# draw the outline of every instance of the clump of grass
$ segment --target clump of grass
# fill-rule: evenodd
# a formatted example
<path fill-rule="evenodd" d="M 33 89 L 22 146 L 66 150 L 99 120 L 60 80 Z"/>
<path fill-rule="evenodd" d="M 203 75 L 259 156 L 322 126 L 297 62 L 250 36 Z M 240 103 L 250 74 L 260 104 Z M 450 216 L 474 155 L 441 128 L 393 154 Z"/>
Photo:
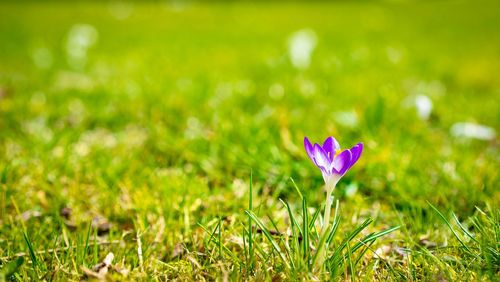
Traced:
<path fill-rule="evenodd" d="M 340 232 L 339 228 L 341 220 L 339 201 L 336 202 L 332 225 L 323 235 L 318 231 L 321 219 L 319 209 L 311 215 L 308 211 L 314 208 L 309 206 L 306 197 L 302 197 L 301 213 L 298 217 L 292 210 L 289 204 L 282 200 L 283 208 L 287 210 L 290 222 L 287 228 L 292 233 L 280 232 L 275 233 L 271 230 L 278 230 L 276 222 L 269 217 L 269 221 L 273 229 L 269 228 L 252 210 L 245 210 L 250 222 L 255 222 L 256 227 L 260 230 L 265 239 L 264 241 L 257 239 L 248 231 L 246 241 L 251 242 L 260 242 L 259 249 L 265 249 L 268 243 L 272 248 L 272 253 L 258 252 L 261 260 L 266 261 L 273 253 L 277 255 L 289 277 L 296 277 L 323 278 L 327 276 L 334 278 L 347 274 L 354 276 L 364 255 L 378 238 L 399 229 L 398 226 L 363 236 L 361 234 L 374 221 L 368 217 L 364 222 L 349 232 Z M 327 257 L 324 261 L 319 261 L 324 249 Z M 248 225 L 245 230 L 253 230 L 253 225 Z M 338 237 L 344 237 L 339 242 Z"/>
<path fill-rule="evenodd" d="M 464 267 L 476 270 L 479 275 L 494 281 L 494 278 L 498 277 L 500 273 L 500 209 L 489 207 L 487 213 L 476 206 L 476 213 L 465 221 L 468 223 L 461 222 L 455 213 L 451 212 L 451 220 L 447 217 L 433 205 L 429 203 L 429 205 L 442 220 L 444 222 L 460 245 L 453 247 L 461 258 L 468 258 L 463 262 L 457 262 Z"/>
<path fill-rule="evenodd" d="M 320 213 L 321 209 L 310 206 L 306 198 L 298 190 L 301 200 L 300 213 L 296 214 L 288 202 L 281 200 L 282 208 L 286 210 L 289 220 L 283 232 L 278 228 L 279 223 L 269 215 L 265 220 L 261 218 L 253 211 L 253 184 L 250 185 L 248 208 L 245 212 L 247 219 L 247 223 L 242 225 L 242 238 L 244 253 L 243 257 L 224 245 L 222 237 L 222 221 L 218 220 L 216 226 L 211 230 L 200 224 L 208 236 L 207 245 L 214 244 L 216 251 L 216 258 L 221 259 L 226 257 L 238 266 L 242 277 L 259 276 L 258 266 L 263 267 L 271 265 L 276 272 L 273 274 L 267 273 L 269 279 L 274 276 L 286 279 L 294 277 L 301 277 L 307 279 L 332 279 L 344 276 L 356 275 L 367 251 L 373 251 L 372 246 L 378 238 L 398 230 L 399 226 L 386 229 L 382 231 L 365 234 L 373 219 L 367 217 L 360 225 L 349 231 L 341 231 L 341 217 L 339 200 L 336 201 L 332 225 L 323 235 L 320 230 L 322 219 Z M 327 256 L 321 261 L 321 257 L 324 252 Z M 311 214 L 309 210 L 316 210 Z"/>

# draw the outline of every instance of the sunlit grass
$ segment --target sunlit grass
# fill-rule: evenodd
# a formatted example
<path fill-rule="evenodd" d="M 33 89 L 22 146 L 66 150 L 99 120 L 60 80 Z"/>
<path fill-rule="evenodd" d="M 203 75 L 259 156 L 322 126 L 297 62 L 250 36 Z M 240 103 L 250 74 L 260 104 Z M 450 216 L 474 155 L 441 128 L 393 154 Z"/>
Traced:
<path fill-rule="evenodd" d="M 494 280 L 499 274 L 499 226 L 498 153 L 500 70 L 500 9 L 494 0 L 477 3 L 446 1 L 423 3 L 264 3 L 164 4 L 152 2 L 127 4 L 91 2 L 67 3 L 0 3 L 0 260 L 0 280 L 79 280 L 92 273 L 111 251 L 115 256 L 107 274 L 110 279 L 137 280 L 159 279 L 200 280 L 228 279 L 263 280 L 317 279 L 412 280 Z M 331 243 L 325 272 L 314 270 L 315 244 L 321 241 L 318 228 L 324 199 L 323 180 L 309 161 L 301 145 L 305 135 L 317 140 L 333 135 L 344 144 L 365 143 L 363 156 L 352 171 L 345 175 L 333 195 L 340 202 L 332 236 L 324 237 Z M 456 131 L 465 124 L 486 126 L 486 138 Z M 291 55 L 291 43 L 308 45 L 308 52 Z M 373 233 L 393 231 L 371 241 Z"/>

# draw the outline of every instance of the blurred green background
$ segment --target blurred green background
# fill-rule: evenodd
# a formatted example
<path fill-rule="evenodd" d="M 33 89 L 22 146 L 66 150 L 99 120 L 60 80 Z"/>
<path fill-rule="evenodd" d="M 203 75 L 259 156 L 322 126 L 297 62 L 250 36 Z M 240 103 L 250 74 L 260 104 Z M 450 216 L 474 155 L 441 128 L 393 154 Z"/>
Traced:
<path fill-rule="evenodd" d="M 299 201 L 289 180 L 291 176 L 312 202 L 323 202 L 322 176 L 307 158 L 301 144 L 305 135 L 318 143 L 331 134 L 346 148 L 362 140 L 366 147 L 360 161 L 341 181 L 336 195 L 344 203 L 347 216 L 362 211 L 371 214 L 400 211 L 415 234 L 425 233 L 430 226 L 417 224 L 408 209 L 428 209 L 426 201 L 468 217 L 476 206 L 499 205 L 498 132 L 500 124 L 500 1 L 275 2 L 73 2 L 40 2 L 0 3 L 0 169 L 2 186 L 0 201 L 0 256 L 24 250 L 18 223 L 11 220 L 16 214 L 15 204 L 21 212 L 34 210 L 48 216 L 42 221 L 27 224 L 39 246 L 51 240 L 44 235 L 57 232 L 60 207 L 71 206 L 76 222 L 87 222 L 98 214 L 111 220 L 119 233 L 123 222 L 163 215 L 172 226 L 183 225 L 182 215 L 186 206 L 192 208 L 191 224 L 217 214 L 239 213 L 245 208 L 250 170 L 264 207 L 267 198 Z M 384 225 L 398 221 L 382 217 Z"/>

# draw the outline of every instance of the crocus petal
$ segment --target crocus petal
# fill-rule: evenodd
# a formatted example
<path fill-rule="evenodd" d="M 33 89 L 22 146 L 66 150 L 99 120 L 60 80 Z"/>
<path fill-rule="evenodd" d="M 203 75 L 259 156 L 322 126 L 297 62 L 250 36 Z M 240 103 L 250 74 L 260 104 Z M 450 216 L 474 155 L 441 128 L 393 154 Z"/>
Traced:
<path fill-rule="evenodd" d="M 314 158 L 313 147 L 308 138 L 306 137 L 304 137 L 304 145 L 306 152 L 310 159 L 314 162 Z"/>
<path fill-rule="evenodd" d="M 315 163 L 323 172 L 328 173 L 327 169 L 330 167 L 330 162 L 326 154 L 320 145 L 316 144 L 314 144 L 313 151 L 313 160 Z"/>
<path fill-rule="evenodd" d="M 351 154 L 350 150 L 344 150 L 344 151 L 334 158 L 332 166 L 333 166 L 332 171 L 338 174 L 343 175 L 349 168 L 350 163 L 351 165 Z"/>
<path fill-rule="evenodd" d="M 340 149 L 339 143 L 332 137 L 326 138 L 322 145 L 316 143 L 312 144 L 307 137 L 304 137 L 304 147 L 308 156 L 318 168 L 322 171 L 323 177 L 326 183 L 337 183 L 347 171 L 357 162 L 361 155 L 363 150 L 363 143 L 358 143 L 350 149 L 345 150 L 338 154 L 337 153 Z"/>
<path fill-rule="evenodd" d="M 357 162 L 361 155 L 363 150 L 363 143 L 359 142 L 361 143 L 359 143 L 351 148 L 350 150 L 352 155 L 350 162 L 349 168 L 351 167 Z"/>
<path fill-rule="evenodd" d="M 335 157 L 336 150 L 340 149 L 340 146 L 336 139 L 330 136 L 324 142 L 322 147 L 325 152 L 331 161 L 333 161 L 334 155 Z"/>

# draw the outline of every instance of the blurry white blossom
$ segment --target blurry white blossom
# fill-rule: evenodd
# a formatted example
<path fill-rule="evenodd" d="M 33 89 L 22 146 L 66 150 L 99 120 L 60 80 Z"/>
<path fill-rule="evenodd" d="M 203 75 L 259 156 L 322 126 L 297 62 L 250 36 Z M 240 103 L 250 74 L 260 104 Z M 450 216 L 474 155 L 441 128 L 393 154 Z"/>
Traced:
<path fill-rule="evenodd" d="M 403 106 L 407 108 L 415 108 L 416 111 L 419 118 L 423 120 L 427 120 L 430 116 L 432 112 L 433 107 L 433 103 L 431 99 L 426 95 L 422 94 L 419 94 L 415 95 L 411 95 L 406 98 L 403 102 Z"/>
<path fill-rule="evenodd" d="M 393 250 L 392 246 L 388 245 L 383 245 L 375 250 L 374 255 L 375 253 L 375 258 L 380 259 L 387 259 L 392 250 Z"/>
<path fill-rule="evenodd" d="M 466 122 L 459 122 L 452 125 L 450 130 L 451 134 L 456 137 L 461 137 L 474 139 L 485 140 L 492 140 L 496 137 L 496 133 L 494 129 L 490 127 L 483 125 L 474 123 Z"/>
<path fill-rule="evenodd" d="M 317 37 L 314 31 L 309 29 L 302 29 L 292 34 L 289 40 L 288 47 L 289 55 L 293 66 L 298 69 L 305 69 L 309 67 L 311 59 L 312 54 L 317 44 Z"/>
<path fill-rule="evenodd" d="M 248 183 L 247 183 L 241 179 L 237 178 L 238 179 L 234 179 L 232 185 L 232 190 L 234 194 L 237 199 L 242 199 L 248 192 Z"/>
<path fill-rule="evenodd" d="M 421 119 L 426 120 L 430 117 L 433 107 L 433 103 L 431 99 L 428 96 L 424 95 L 417 95 L 415 98 L 415 105 L 417 112 L 418 115 Z"/>
<path fill-rule="evenodd" d="M 351 182 L 353 183 L 348 184 L 345 189 L 345 193 L 346 197 L 351 198 L 355 195 L 358 190 L 358 184 L 355 182 Z"/>
<path fill-rule="evenodd" d="M 77 24 L 72 26 L 68 34 L 66 45 L 66 49 L 68 57 L 68 64 L 73 68 L 79 70 L 83 68 L 86 64 L 87 60 L 87 55 L 88 49 L 97 43 L 98 37 L 98 33 L 96 29 L 92 25 L 86 24 Z"/>

